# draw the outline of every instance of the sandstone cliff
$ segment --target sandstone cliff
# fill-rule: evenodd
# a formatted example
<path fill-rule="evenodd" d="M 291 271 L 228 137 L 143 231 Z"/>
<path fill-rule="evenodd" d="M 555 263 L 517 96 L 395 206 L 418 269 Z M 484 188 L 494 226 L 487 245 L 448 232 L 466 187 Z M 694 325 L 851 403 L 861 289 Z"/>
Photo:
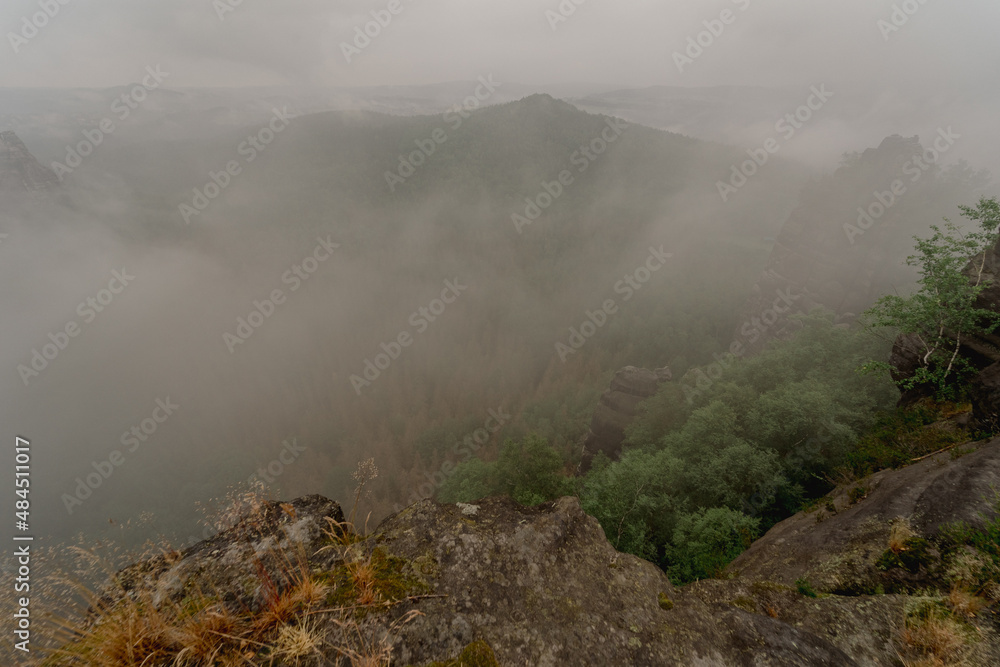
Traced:
<path fill-rule="evenodd" d="M 666 367 L 654 370 L 628 366 L 618 371 L 612 379 L 609 390 L 602 394 L 591 423 L 590 430 L 584 445 L 584 469 L 598 452 L 602 452 L 613 459 L 618 458 L 625 438 L 625 430 L 638 413 L 639 405 L 645 400 L 655 395 L 661 384 L 672 379 L 671 371 Z"/>

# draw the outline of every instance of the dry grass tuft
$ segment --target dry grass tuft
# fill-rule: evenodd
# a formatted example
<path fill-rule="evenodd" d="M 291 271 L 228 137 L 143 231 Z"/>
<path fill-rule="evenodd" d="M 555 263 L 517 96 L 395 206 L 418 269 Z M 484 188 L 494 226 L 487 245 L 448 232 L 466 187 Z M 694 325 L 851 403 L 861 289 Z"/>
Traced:
<path fill-rule="evenodd" d="M 966 618 L 973 618 L 989 605 L 988 601 L 982 597 L 963 588 L 955 587 L 950 592 L 947 599 L 948 604 L 952 611 Z"/>
<path fill-rule="evenodd" d="M 890 533 L 888 547 L 893 553 L 898 554 L 906 550 L 908 541 L 916 537 L 916 533 L 912 529 L 907 519 L 899 518 L 893 524 Z"/>
<path fill-rule="evenodd" d="M 304 660 L 323 657 L 323 647 L 325 642 L 323 634 L 315 625 L 305 624 L 287 625 L 280 628 L 273 643 L 271 656 L 282 665 L 300 665 Z"/>
<path fill-rule="evenodd" d="M 965 665 L 964 655 L 968 645 L 968 628 L 943 609 L 931 608 L 919 615 L 908 619 L 899 637 L 904 649 L 904 664 L 908 667 L 924 667 L 932 665 L 940 667 L 959 667 Z"/>
<path fill-rule="evenodd" d="M 61 566 L 42 589 L 51 608 L 35 612 L 47 625 L 36 634 L 38 651 L 24 666 L 63 667 L 232 667 L 327 664 L 339 656 L 354 665 L 389 666 L 393 651 L 391 637 L 397 628 L 419 615 L 413 611 L 386 628 L 382 613 L 405 598 L 383 596 L 387 575 L 359 545 L 364 539 L 350 522 L 332 523 L 327 533 L 338 550 L 345 577 L 331 576 L 331 572 L 312 570 L 313 554 L 302 544 L 262 551 L 256 541 L 257 528 L 263 529 L 268 505 L 259 486 L 245 491 L 236 490 L 202 509 L 211 527 L 218 532 L 240 525 L 245 529 L 232 537 L 254 548 L 247 566 L 257 569 L 259 588 L 247 598 L 234 599 L 231 592 L 185 589 L 183 600 L 156 595 L 157 564 L 173 565 L 180 555 L 166 546 L 147 544 L 142 553 L 106 552 L 106 548 L 60 548 Z M 358 466 L 355 512 L 368 482 L 378 475 L 372 460 Z M 296 510 L 291 504 L 281 504 L 281 511 L 295 519 Z M 122 576 L 121 564 L 141 563 Z M 48 646 L 40 646 L 43 634 Z"/>

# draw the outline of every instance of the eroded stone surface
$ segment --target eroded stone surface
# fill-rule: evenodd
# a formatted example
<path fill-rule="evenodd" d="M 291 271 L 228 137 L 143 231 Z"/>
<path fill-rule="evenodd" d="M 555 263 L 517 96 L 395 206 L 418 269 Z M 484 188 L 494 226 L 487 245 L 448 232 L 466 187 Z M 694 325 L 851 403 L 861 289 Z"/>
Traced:
<path fill-rule="evenodd" d="M 315 495 L 286 504 L 270 503 L 260 515 L 192 548 L 133 566 L 118 575 L 130 595 L 141 589 L 155 592 L 158 600 L 182 598 L 188 591 L 204 588 L 245 609 L 260 601 L 259 562 L 279 584 L 282 558 L 294 564 L 296 555 L 305 553 L 312 576 L 334 580 L 347 552 L 361 558 L 377 553 L 384 562 L 391 562 L 408 592 L 398 598 L 398 604 L 364 617 L 363 632 L 392 639 L 394 665 L 420 665 L 451 659 L 475 642 L 486 641 L 501 665 L 559 666 L 581 664 L 601 666 L 638 665 L 825 665 L 842 667 L 858 664 L 826 638 L 780 620 L 683 593 L 673 587 L 664 573 L 651 563 L 614 551 L 596 520 L 583 512 L 576 498 L 565 498 L 530 509 L 503 498 L 486 500 L 473 505 L 441 505 L 425 499 L 383 522 L 371 536 L 334 549 L 322 531 L 328 517 L 342 521 L 339 505 Z M 344 639 L 342 627 L 331 621 L 324 628 L 331 646 Z M 422 614 L 406 623 L 396 622 L 415 609 Z M 326 664 L 339 664 L 332 650 Z"/>
<path fill-rule="evenodd" d="M 876 589 L 884 578 L 874 563 L 887 549 L 892 520 L 905 519 L 917 534 L 926 538 L 935 538 L 943 525 L 958 521 L 981 526 L 983 516 L 993 515 L 994 489 L 1000 489 L 1000 440 L 964 446 L 976 449 L 955 459 L 950 452 L 943 452 L 902 469 L 882 471 L 855 485 L 865 489 L 866 497 L 853 504 L 849 498 L 850 486 L 836 491 L 828 498 L 837 512 L 831 513 L 822 502 L 813 511 L 799 513 L 778 524 L 733 562 L 728 569 L 744 578 L 766 580 L 789 585 L 801 578 L 809 580 L 818 591 L 862 591 Z"/>

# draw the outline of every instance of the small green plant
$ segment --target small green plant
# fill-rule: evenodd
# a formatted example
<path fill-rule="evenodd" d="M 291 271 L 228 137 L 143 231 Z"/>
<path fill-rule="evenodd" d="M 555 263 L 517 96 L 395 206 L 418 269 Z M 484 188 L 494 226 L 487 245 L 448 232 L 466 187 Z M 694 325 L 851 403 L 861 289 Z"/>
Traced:
<path fill-rule="evenodd" d="M 849 490 L 848 495 L 850 503 L 855 504 L 867 497 L 869 489 L 864 485 L 858 485 Z"/>
<path fill-rule="evenodd" d="M 479 640 L 465 647 L 465 648 L 457 658 L 444 662 L 435 662 L 431 663 L 426 667 L 499 667 L 499 663 L 491 647 L 484 640 Z"/>
<path fill-rule="evenodd" d="M 967 454 L 972 453 L 976 449 L 972 447 L 957 447 L 951 450 L 950 455 L 951 460 L 956 460 Z"/>
<path fill-rule="evenodd" d="M 934 560 L 930 552 L 930 543 L 925 539 L 918 537 L 911 537 L 904 541 L 899 549 L 888 548 L 879 558 L 875 564 L 878 569 L 885 571 L 895 568 L 904 569 L 911 573 L 916 573 L 923 567 L 930 565 Z"/>
<path fill-rule="evenodd" d="M 803 577 L 796 580 L 795 584 L 796 586 L 796 590 L 801 594 L 807 597 L 816 598 L 819 596 L 808 580 Z"/>

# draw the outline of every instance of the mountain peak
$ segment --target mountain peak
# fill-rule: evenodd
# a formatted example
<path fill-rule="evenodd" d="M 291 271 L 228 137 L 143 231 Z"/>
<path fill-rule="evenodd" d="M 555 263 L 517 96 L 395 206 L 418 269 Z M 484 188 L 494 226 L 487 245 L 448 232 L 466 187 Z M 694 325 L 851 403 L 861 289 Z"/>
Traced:
<path fill-rule="evenodd" d="M 41 190 L 58 185 L 59 181 L 57 175 L 38 161 L 30 152 L 14 131 L 2 131 L 0 135 L 0 191 L 9 192 L 26 192 Z"/>

